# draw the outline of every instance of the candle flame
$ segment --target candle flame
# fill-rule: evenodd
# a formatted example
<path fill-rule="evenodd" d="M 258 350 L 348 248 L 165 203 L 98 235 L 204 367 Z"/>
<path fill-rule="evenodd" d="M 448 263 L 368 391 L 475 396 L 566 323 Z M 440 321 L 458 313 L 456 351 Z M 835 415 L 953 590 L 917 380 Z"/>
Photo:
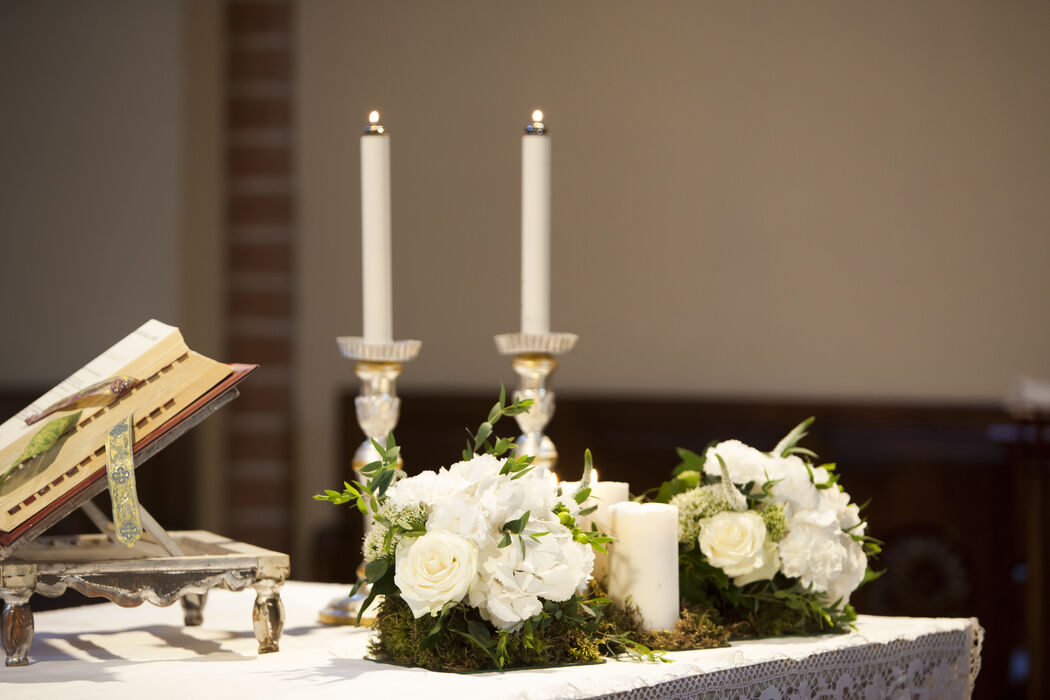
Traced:
<path fill-rule="evenodd" d="M 592 480 L 591 478 L 592 483 L 595 483 L 599 481 L 598 475 L 598 471 L 596 468 L 592 468 Z"/>
<path fill-rule="evenodd" d="M 537 109 L 532 112 L 532 120 L 535 122 L 542 122 L 544 116 L 542 110 Z"/>
<path fill-rule="evenodd" d="M 379 119 L 379 112 L 373 109 L 369 114 L 369 122 L 374 125 L 378 123 Z"/>

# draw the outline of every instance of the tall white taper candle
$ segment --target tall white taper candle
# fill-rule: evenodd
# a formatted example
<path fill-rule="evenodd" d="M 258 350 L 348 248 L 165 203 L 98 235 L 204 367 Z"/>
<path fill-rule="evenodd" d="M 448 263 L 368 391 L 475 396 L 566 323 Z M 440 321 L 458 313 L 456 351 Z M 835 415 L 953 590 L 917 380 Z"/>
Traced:
<path fill-rule="evenodd" d="M 679 619 L 678 557 L 678 508 L 667 504 L 629 502 L 616 503 L 609 508 L 612 534 L 616 539 L 609 549 L 609 583 L 608 590 L 610 598 L 622 606 L 629 596 L 641 613 L 643 625 L 648 629 L 672 629 Z"/>
<path fill-rule="evenodd" d="M 550 140 L 543 122 L 543 112 L 536 109 L 522 139 L 522 234 L 521 333 L 549 333 L 550 327 Z"/>
<path fill-rule="evenodd" d="M 373 110 L 369 116 L 370 123 L 360 140 L 361 152 L 362 267 L 364 340 L 369 343 L 389 343 L 393 342 L 392 319 L 391 203 L 390 198 L 390 138 L 379 123 L 379 113 Z"/>

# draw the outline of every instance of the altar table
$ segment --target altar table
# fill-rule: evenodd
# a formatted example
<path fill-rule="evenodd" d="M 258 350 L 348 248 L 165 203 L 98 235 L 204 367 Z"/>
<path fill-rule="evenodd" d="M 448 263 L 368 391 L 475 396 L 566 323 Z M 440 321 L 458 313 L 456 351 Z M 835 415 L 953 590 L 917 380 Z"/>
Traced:
<path fill-rule="evenodd" d="M 108 603 L 38 613 L 29 667 L 0 668 L 0 694 L 4 698 L 135 698 L 139 700 L 292 697 L 392 700 L 399 697 L 462 700 L 469 698 L 717 698 L 900 697 L 943 698 L 968 697 L 979 667 L 982 630 L 975 619 L 860 617 L 851 634 L 739 641 L 725 648 L 669 653 L 670 664 L 611 660 L 597 665 L 499 673 L 451 674 L 399 667 L 366 660 L 367 628 L 321 626 L 317 621 L 318 610 L 333 597 L 347 593 L 349 586 L 288 581 L 281 592 L 287 616 L 279 652 L 259 656 L 251 622 L 253 593 L 210 592 L 201 627 L 183 627 L 182 607 L 157 608 L 148 604 L 127 609 Z"/>

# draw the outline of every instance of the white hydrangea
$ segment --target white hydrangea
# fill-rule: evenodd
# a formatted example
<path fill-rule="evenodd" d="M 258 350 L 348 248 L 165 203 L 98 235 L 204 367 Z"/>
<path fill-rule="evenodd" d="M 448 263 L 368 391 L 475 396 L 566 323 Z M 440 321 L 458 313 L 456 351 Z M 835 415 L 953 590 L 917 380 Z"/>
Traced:
<path fill-rule="evenodd" d="M 543 599 L 559 602 L 566 600 L 586 584 L 593 565 L 594 555 L 591 547 L 573 541 L 571 531 L 559 524 L 544 524 L 541 528 L 531 524 L 525 529 L 523 540 L 514 539 L 511 545 L 499 548 L 494 540 L 480 553 L 478 574 L 468 594 L 468 602 L 479 609 L 481 616 L 500 629 L 513 629 L 541 611 Z M 534 539 L 527 534 L 544 531 L 549 533 Z M 521 540 L 525 545 L 525 554 L 522 553 Z"/>

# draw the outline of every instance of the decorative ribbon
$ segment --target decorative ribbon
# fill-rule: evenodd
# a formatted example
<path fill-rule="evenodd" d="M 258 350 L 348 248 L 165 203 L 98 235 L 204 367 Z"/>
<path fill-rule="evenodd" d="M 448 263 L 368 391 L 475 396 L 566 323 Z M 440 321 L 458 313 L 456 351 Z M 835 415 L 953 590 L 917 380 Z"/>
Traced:
<path fill-rule="evenodd" d="M 119 375 L 98 382 L 56 402 L 43 411 L 30 416 L 25 419 L 26 424 L 30 425 L 57 411 L 64 409 L 84 399 L 97 396 L 110 396 L 112 401 L 140 383 L 136 378 L 125 375 Z"/>
<path fill-rule="evenodd" d="M 108 432 L 106 442 L 107 474 L 112 507 L 112 516 L 117 538 L 131 549 L 141 536 L 142 530 L 136 486 L 134 464 L 132 415 L 128 415 Z"/>

